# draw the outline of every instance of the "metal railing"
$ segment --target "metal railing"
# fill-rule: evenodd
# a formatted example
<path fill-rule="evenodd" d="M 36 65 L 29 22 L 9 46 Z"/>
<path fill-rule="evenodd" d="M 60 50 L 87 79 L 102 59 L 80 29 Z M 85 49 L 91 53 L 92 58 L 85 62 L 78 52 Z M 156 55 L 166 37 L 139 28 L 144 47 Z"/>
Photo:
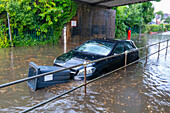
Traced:
<path fill-rule="evenodd" d="M 53 34 L 53 29 L 51 28 L 47 29 L 47 33 L 44 33 L 40 32 L 40 35 L 37 35 L 37 31 L 41 31 L 39 30 L 41 29 L 37 28 L 36 29 L 24 31 L 24 33 L 23 31 L 24 37 L 35 39 L 41 41 L 45 41 L 50 39 L 51 36 L 53 38 L 54 37 Z M 16 40 L 19 40 L 21 36 L 20 36 L 17 28 L 14 28 L 13 31 L 13 35 L 12 33 L 13 39 L 15 35 L 16 37 L 15 36 Z"/>
<path fill-rule="evenodd" d="M 166 55 L 168 50 L 169 44 L 168 46 L 169 39 L 153 44 L 149 45 L 147 45 L 144 47 L 139 48 L 134 50 L 124 52 L 124 53 L 119 54 L 111 56 L 110 56 L 103 58 L 88 62 L 84 62 L 84 64 L 81 64 L 77 65 L 62 69 L 58 70 L 45 73 L 30 77 L 18 80 L 4 84 L 0 85 L 0 89 L 6 87 L 16 84 L 27 81 L 37 78 L 45 76 L 51 74 L 59 72 L 73 68 L 81 66 L 85 65 L 84 66 L 84 83 L 76 87 L 61 94 L 49 99 L 34 106 L 30 107 L 30 108 L 23 111 L 20 113 L 24 113 L 32 110 L 43 105 L 52 101 L 63 96 L 80 88 L 84 86 L 84 92 L 86 95 L 86 85 L 90 84 L 90 83 L 102 78 L 106 76 L 111 74 L 112 73 L 124 68 L 126 69 L 126 67 L 131 65 L 137 62 L 146 58 L 146 63 L 147 61 L 147 57 L 148 57 L 154 54 L 158 53 L 158 58 L 159 56 L 159 52 L 165 49 L 166 49 Z M 87 81 L 86 80 L 86 66 L 89 64 L 97 62 L 111 58 L 116 57 L 121 55 L 125 55 L 125 65 L 119 68 L 107 73 L 100 76 L 94 79 Z M 127 64 L 127 54 L 131 52 L 133 52 L 137 50 L 143 50 L 141 49 L 146 49 L 146 56 L 143 57 L 131 63 Z M 148 54 L 148 48 L 152 46 L 156 45 L 159 44 L 158 47 L 158 51 L 154 52 L 155 53 Z M 167 42 L 167 46 L 164 48 L 160 49 L 160 44 L 164 42 Z"/>

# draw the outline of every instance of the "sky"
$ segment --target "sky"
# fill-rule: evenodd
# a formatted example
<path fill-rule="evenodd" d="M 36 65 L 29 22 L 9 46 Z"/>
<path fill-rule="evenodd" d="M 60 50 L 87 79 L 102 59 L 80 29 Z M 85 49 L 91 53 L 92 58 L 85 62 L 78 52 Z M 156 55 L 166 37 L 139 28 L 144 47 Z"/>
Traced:
<path fill-rule="evenodd" d="M 159 2 L 152 2 L 155 9 L 155 11 L 153 12 L 163 11 L 163 13 L 167 13 L 170 14 L 170 0 L 162 0 Z"/>

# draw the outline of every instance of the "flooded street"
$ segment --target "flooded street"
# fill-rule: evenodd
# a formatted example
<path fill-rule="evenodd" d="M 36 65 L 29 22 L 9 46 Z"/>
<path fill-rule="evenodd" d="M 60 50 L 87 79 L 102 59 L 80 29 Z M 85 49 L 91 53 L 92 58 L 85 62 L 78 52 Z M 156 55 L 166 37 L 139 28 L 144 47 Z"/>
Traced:
<path fill-rule="evenodd" d="M 170 112 L 170 47 L 169 47 L 166 55 L 166 49 L 160 52 L 158 58 L 158 53 L 155 54 L 149 57 L 147 62 L 145 62 L 145 59 L 140 61 L 139 62 L 128 67 L 126 73 L 122 70 L 116 72 L 110 75 L 92 83 L 87 86 L 87 95 L 84 95 L 83 87 L 58 99 L 36 109 L 30 112 L 44 112 L 42 113 L 51 112 L 60 113 L 64 112 L 69 113 L 80 112 L 95 113 L 104 112 L 108 113 L 112 112 L 119 113 L 135 113 L 148 112 L 152 113 L 159 112 L 166 113 Z M 73 49 L 84 42 L 80 41 L 74 39 L 66 47 L 62 44 L 45 46 L 21 47 L 10 48 L 4 49 L 0 49 L 0 84 L 2 84 L 23 78 L 27 77 L 29 65 L 29 62 L 32 61 L 39 65 L 53 65 L 53 60 L 58 56 L 69 50 Z M 15 85 L 5 88 L 0 89 L 0 112 L 19 112 L 24 110 L 43 101 L 55 96 L 75 87 L 83 83 L 83 81 L 73 81 L 72 81 L 45 88 L 40 90 L 34 91 L 28 87 L 26 82 Z M 166 32 L 161 34 L 155 35 L 145 35 L 141 37 L 135 37 L 132 39 L 136 44 L 138 48 L 146 45 L 147 44 L 151 44 L 168 39 L 170 39 L 170 32 Z M 149 54 L 158 51 L 158 44 L 149 48 Z M 165 42 L 161 44 L 161 49 L 166 47 L 167 43 Z M 140 57 L 145 56 L 145 50 L 140 52 Z M 169 43 L 170 46 L 170 40 Z"/>

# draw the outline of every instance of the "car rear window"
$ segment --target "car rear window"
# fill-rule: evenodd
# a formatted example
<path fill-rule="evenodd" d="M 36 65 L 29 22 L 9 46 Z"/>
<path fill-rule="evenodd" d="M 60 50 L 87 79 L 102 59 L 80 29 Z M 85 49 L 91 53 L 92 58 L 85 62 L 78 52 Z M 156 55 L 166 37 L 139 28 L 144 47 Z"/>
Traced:
<path fill-rule="evenodd" d="M 115 43 L 104 42 L 90 41 L 85 43 L 76 50 L 80 51 L 87 52 L 100 55 L 105 55 L 105 56 L 109 54 L 113 48 L 115 44 Z"/>
<path fill-rule="evenodd" d="M 124 43 L 125 47 L 126 50 L 130 50 L 135 48 L 130 42 L 126 42 Z"/>

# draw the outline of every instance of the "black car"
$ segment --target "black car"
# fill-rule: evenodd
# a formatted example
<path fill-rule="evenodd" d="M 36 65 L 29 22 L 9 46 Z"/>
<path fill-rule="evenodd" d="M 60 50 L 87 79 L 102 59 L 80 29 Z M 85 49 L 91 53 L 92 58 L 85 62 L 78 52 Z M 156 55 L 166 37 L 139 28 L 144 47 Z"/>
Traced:
<path fill-rule="evenodd" d="M 56 72 L 49 75 L 43 76 L 30 80 L 27 82 L 30 87 L 35 90 L 41 88 L 69 81 L 71 78 L 76 80 L 80 80 L 84 79 L 84 66 L 80 66 L 75 68 L 69 69 L 63 71 L 57 72 L 56 71 L 65 69 L 65 68 L 74 66 L 79 64 L 83 64 L 86 60 L 86 62 L 91 61 L 118 54 L 125 52 L 125 51 L 134 50 L 133 52 L 128 53 L 127 58 L 127 63 L 133 62 L 139 58 L 139 55 L 138 50 L 133 41 L 125 40 L 107 40 L 97 39 L 93 39 L 86 42 L 79 47 L 64 54 L 58 57 L 54 60 L 54 65 L 52 66 L 44 66 L 38 65 L 32 62 L 30 62 L 29 67 L 28 77 L 32 77 L 35 76 L 49 72 Z M 91 79 L 101 75 L 112 70 L 120 67 L 124 65 L 125 54 L 122 55 L 114 57 L 87 65 L 86 73 L 87 75 L 87 79 Z"/>
<path fill-rule="evenodd" d="M 133 41 L 129 40 L 113 40 L 95 39 L 91 39 L 93 40 L 89 40 L 83 44 L 79 47 L 64 54 L 58 57 L 54 60 L 54 66 L 65 67 L 69 67 L 80 64 L 84 63 L 86 61 L 91 61 L 106 57 L 122 53 L 126 51 L 135 50 L 135 51 L 128 53 L 127 58 L 127 63 L 129 63 L 139 59 L 139 54 L 138 50 Z M 122 56 L 119 56 L 111 58 L 105 60 L 90 64 L 87 65 L 87 72 L 86 70 L 87 75 L 87 79 L 91 79 L 101 75 L 112 70 L 120 67 L 124 65 L 125 60 L 125 55 L 120 55 Z M 76 80 L 80 80 L 84 79 L 84 66 L 81 66 L 76 68 L 70 69 L 71 77 L 72 78 L 73 78 Z"/>

